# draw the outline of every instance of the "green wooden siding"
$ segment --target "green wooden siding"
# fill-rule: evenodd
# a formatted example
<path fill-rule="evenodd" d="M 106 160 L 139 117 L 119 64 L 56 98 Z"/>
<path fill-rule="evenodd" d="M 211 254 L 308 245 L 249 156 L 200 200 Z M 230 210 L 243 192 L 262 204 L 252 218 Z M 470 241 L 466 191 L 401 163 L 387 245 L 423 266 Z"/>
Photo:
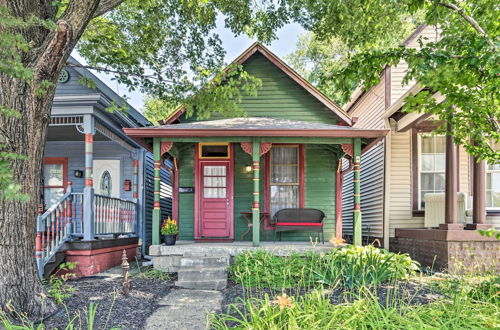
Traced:
<path fill-rule="evenodd" d="M 259 53 L 256 53 L 247 60 L 243 65 L 246 71 L 253 76 L 262 80 L 262 87 L 258 92 L 258 96 L 245 96 L 239 106 L 251 117 L 261 117 L 261 116 L 332 124 L 336 124 L 339 119 L 335 114 L 316 99 L 272 63 Z M 196 116 L 188 118 L 181 116 L 181 122 L 186 123 L 196 121 Z M 220 114 L 214 113 L 209 120 L 221 119 L 223 118 Z"/>
<path fill-rule="evenodd" d="M 326 214 L 327 218 L 325 224 L 325 241 L 335 235 L 335 206 L 336 168 L 337 156 L 326 147 L 321 145 L 305 145 L 305 152 L 305 206 L 320 209 Z M 246 223 L 240 212 L 250 212 L 252 200 L 252 173 L 244 173 L 244 166 L 251 163 L 251 156 L 245 153 L 238 144 L 234 144 L 235 155 L 234 160 L 234 239 L 239 241 L 243 232 L 248 228 Z M 194 240 L 194 194 L 180 194 L 179 196 L 179 222 L 180 230 L 179 237 L 183 240 Z M 183 151 L 179 156 L 179 186 L 194 187 L 194 145 Z M 282 241 L 309 241 L 310 237 L 316 237 L 316 233 L 298 232 L 283 232 Z M 264 165 L 264 157 L 261 157 L 261 210 L 264 209 L 263 193 L 264 189 L 264 184 L 263 180 L 266 169 Z M 275 239 L 273 231 L 265 231 L 261 236 L 262 241 Z M 251 231 L 244 239 L 250 241 L 252 237 Z"/>
<path fill-rule="evenodd" d="M 184 240 L 192 240 L 194 237 L 194 193 L 179 193 L 179 220 L 179 239 Z M 179 187 L 195 187 L 194 178 L 194 144 L 190 144 L 190 148 L 183 148 L 178 157 L 179 179 Z"/>

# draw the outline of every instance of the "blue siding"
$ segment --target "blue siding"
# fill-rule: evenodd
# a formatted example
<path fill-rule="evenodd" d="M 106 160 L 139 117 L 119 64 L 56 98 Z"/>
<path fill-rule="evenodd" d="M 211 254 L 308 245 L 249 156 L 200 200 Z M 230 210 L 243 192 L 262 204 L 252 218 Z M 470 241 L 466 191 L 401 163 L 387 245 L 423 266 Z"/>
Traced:
<path fill-rule="evenodd" d="M 72 182 L 73 191 L 78 192 L 83 192 L 84 182 L 84 178 L 78 178 L 74 177 L 74 170 L 85 170 L 85 161 L 84 142 L 60 142 L 48 141 L 46 144 L 45 157 L 68 157 L 68 180 Z M 94 141 L 94 159 L 120 159 L 120 198 L 130 200 L 133 198 L 132 191 L 123 191 L 123 185 L 124 180 L 133 180 L 133 158 L 130 152 L 115 142 L 111 141 Z"/>

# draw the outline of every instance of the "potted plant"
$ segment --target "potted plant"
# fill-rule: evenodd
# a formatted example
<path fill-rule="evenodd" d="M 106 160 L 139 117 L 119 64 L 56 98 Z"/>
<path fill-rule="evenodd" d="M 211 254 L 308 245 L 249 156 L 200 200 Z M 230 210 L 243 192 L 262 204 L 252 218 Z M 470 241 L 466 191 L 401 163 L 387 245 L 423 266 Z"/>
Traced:
<path fill-rule="evenodd" d="M 161 234 L 163 235 L 164 239 L 165 245 L 175 245 L 176 239 L 176 237 L 178 233 L 178 227 L 177 222 L 169 217 L 167 219 L 163 221 L 161 228 Z"/>

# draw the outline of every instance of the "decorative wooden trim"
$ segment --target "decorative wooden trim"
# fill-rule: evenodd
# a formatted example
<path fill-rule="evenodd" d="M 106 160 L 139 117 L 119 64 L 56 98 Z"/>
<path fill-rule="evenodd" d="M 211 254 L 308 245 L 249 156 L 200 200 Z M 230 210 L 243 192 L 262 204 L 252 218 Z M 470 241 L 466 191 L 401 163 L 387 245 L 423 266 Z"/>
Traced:
<path fill-rule="evenodd" d="M 343 180 L 342 163 L 342 159 L 339 159 L 337 163 L 336 180 L 336 209 L 335 230 L 336 238 L 342 238 L 342 211 L 342 192 Z"/>
<path fill-rule="evenodd" d="M 251 156 L 252 156 L 253 149 L 253 145 L 252 142 L 240 142 L 240 145 L 244 152 Z M 272 145 L 272 143 L 270 142 L 261 142 L 260 145 L 260 156 L 261 156 L 267 153 L 271 149 Z"/>
<path fill-rule="evenodd" d="M 173 145 L 173 142 L 166 142 L 162 141 L 160 145 L 160 155 L 162 156 L 169 151 L 170 151 Z"/>
<path fill-rule="evenodd" d="M 354 154 L 354 149 L 353 144 L 341 144 L 341 147 L 344 152 L 349 156 L 352 158 Z"/>

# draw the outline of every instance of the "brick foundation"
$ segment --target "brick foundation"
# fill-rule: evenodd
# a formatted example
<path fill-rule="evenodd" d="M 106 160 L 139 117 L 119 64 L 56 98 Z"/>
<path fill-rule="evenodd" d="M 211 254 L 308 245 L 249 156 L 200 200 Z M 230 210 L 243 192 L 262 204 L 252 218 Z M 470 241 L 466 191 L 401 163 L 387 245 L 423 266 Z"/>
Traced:
<path fill-rule="evenodd" d="M 92 275 L 103 271 L 115 266 L 120 265 L 123 251 L 125 248 L 127 256 L 129 262 L 134 260 L 136 256 L 138 244 L 136 238 L 135 243 L 129 244 L 134 241 L 128 239 L 123 241 L 115 240 L 115 244 L 94 244 L 79 246 L 82 247 L 87 247 L 87 249 L 82 248 L 74 249 L 70 249 L 66 251 L 66 262 L 74 262 L 78 263 L 74 271 L 74 272 L 78 278 Z M 107 245 L 115 245 L 113 246 L 104 247 Z M 81 243 L 89 244 L 89 242 L 83 242 Z"/>
<path fill-rule="evenodd" d="M 449 230 L 451 231 L 428 229 L 396 229 L 396 237 L 390 239 L 390 250 L 394 252 L 408 253 L 413 259 L 421 263 L 422 266 L 429 267 L 436 271 L 463 272 L 500 271 L 500 241 L 493 238 L 484 237 L 475 231 L 463 230 Z"/>

